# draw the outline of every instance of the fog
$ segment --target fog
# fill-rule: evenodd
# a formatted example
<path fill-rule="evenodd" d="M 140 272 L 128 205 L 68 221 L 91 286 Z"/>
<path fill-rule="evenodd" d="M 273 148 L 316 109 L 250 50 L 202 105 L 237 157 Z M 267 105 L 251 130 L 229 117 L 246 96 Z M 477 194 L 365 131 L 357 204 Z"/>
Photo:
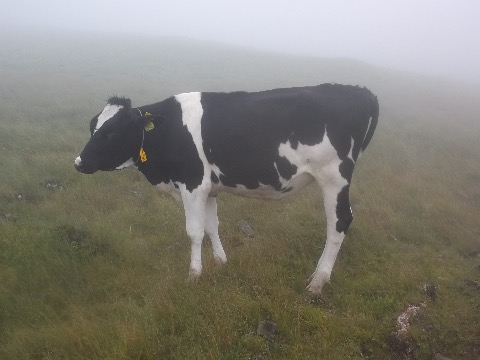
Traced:
<path fill-rule="evenodd" d="M 371 0 L 339 0 L 335 1 L 303 0 L 288 1 L 282 0 L 243 0 L 239 1 L 211 0 L 196 1 L 192 0 L 157 1 L 139 0 L 87 0 L 71 2 L 60 0 L 3 0 L 0 18 L 2 26 L 31 26 L 78 30 L 94 33 L 98 31 L 121 35 L 127 33 L 160 36 L 175 36 L 212 41 L 283 53 L 333 58 L 352 58 L 387 67 L 437 76 L 453 78 L 480 84 L 480 2 L 473 0 L 409 0 L 397 1 Z"/>

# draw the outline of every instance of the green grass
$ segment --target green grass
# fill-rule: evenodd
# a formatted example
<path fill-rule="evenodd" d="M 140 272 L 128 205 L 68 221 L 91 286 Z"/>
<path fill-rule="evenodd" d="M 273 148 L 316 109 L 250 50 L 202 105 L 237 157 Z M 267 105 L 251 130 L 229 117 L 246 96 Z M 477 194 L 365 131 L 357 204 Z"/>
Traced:
<path fill-rule="evenodd" d="M 411 346 L 416 359 L 431 359 L 436 351 L 457 360 L 480 358 L 480 292 L 474 281 L 480 280 L 480 153 L 477 105 L 480 99 L 479 87 L 387 70 L 348 60 L 330 60 L 281 56 L 175 39 L 117 39 L 99 36 L 93 40 L 77 34 L 14 37 L 5 32 L 0 39 L 7 51 L 0 53 L 0 264 L 0 359 L 401 359 L 405 356 L 391 340 L 398 316 L 411 304 L 422 305 L 422 314 L 412 320 L 412 326 L 402 344 Z M 181 205 L 153 188 L 138 172 L 127 171 L 86 176 L 73 170 L 73 160 L 88 138 L 88 121 L 112 94 L 130 96 L 137 106 L 186 90 L 248 90 L 319 83 L 331 81 L 365 84 L 380 96 L 381 118 L 375 137 L 357 166 L 351 190 L 354 221 L 340 253 L 329 284 L 319 298 L 310 298 L 304 289 L 323 248 L 326 228 L 321 195 L 314 185 L 297 196 L 276 203 L 219 195 L 220 234 L 230 262 L 223 268 L 215 266 L 208 241 L 204 245 L 204 274 L 196 284 L 187 282 L 189 248 Z M 270 340 L 256 334 L 259 321 L 275 321 L 278 330 Z M 243 235 L 236 225 L 245 218 L 256 232 L 252 239 Z M 426 284 L 436 285 L 437 298 L 434 303 L 421 288 Z M 47 181 L 61 184 L 62 190 L 45 187 Z"/>

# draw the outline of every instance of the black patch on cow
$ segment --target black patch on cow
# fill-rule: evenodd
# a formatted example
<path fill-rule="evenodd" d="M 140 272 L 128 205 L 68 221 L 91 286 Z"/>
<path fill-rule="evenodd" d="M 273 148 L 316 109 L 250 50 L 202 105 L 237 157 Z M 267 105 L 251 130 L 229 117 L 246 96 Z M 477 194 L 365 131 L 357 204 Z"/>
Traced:
<path fill-rule="evenodd" d="M 289 136 L 288 140 L 290 141 L 290 146 L 291 144 L 292 149 L 297 150 L 299 143 L 299 142 L 296 136 L 295 137 L 295 133 L 293 133 Z"/>
<path fill-rule="evenodd" d="M 156 185 L 161 183 L 178 182 L 186 185 L 187 190 L 192 191 L 200 185 L 203 179 L 204 172 L 202 163 L 193 140 L 192 136 L 182 122 L 182 112 L 180 104 L 172 97 L 158 103 L 139 108 L 143 114 L 148 112 L 162 119 L 154 128 L 149 131 L 145 131 L 143 148 L 147 157 L 147 161 L 138 163 L 138 168 L 147 178 L 150 183 Z"/>
<path fill-rule="evenodd" d="M 278 157 L 277 161 L 276 159 L 276 164 L 279 175 L 283 178 L 289 180 L 297 171 L 297 166 L 294 165 L 289 162 L 286 158 L 282 156 L 283 157 Z"/>
<path fill-rule="evenodd" d="M 318 86 L 298 88 L 278 89 L 254 93 L 239 92 L 231 93 L 202 93 L 201 101 L 204 112 L 202 120 L 202 131 L 203 143 L 208 161 L 218 166 L 221 172 L 220 181 L 226 186 L 244 185 L 248 189 L 258 188 L 260 184 L 269 185 L 279 191 L 283 191 L 278 174 L 289 180 L 297 171 L 296 167 L 280 157 L 278 151 L 280 144 L 289 142 L 293 149 L 297 149 L 300 144 L 312 146 L 322 142 L 326 131 L 341 160 L 346 159 L 352 146 L 352 139 L 361 146 L 372 114 L 373 93 L 360 87 L 326 84 Z M 350 164 L 344 163 L 343 168 L 345 176 L 351 178 Z"/>
<path fill-rule="evenodd" d="M 284 179 L 290 179 L 297 169 L 284 158 L 279 156 L 278 151 L 280 144 L 289 141 L 292 147 L 297 148 L 299 143 L 314 145 L 323 139 L 325 124 L 321 121 L 314 121 L 318 117 L 315 111 L 315 101 L 310 95 L 311 88 L 295 88 L 293 89 L 282 89 L 256 93 L 202 93 L 202 102 L 204 116 L 202 122 L 202 135 L 204 142 L 204 147 L 210 149 L 206 154 L 210 163 L 215 163 L 220 169 L 222 173 L 220 180 L 224 185 L 233 187 L 240 184 L 249 189 L 259 188 L 260 184 L 269 185 L 279 191 L 283 190 L 279 177 L 279 173 Z"/>
<path fill-rule="evenodd" d="M 354 168 L 354 164 L 352 160 L 348 157 L 343 160 L 339 166 L 339 171 L 343 178 L 347 180 L 350 185 Z"/>
<path fill-rule="evenodd" d="M 109 98 L 107 102 L 108 104 L 113 105 L 123 106 L 124 108 L 128 110 L 131 109 L 131 100 L 127 98 L 115 96 Z"/>
<path fill-rule="evenodd" d="M 337 232 L 341 233 L 341 232 L 345 233 L 353 220 L 353 218 L 350 207 L 349 196 L 349 185 L 345 185 L 342 189 L 337 196 L 337 206 L 336 210 L 337 218 L 336 228 Z"/>
<path fill-rule="evenodd" d="M 330 107 L 327 123 L 327 134 L 340 159 L 345 159 L 348 155 L 352 146 L 352 138 L 354 145 L 352 150 L 353 160 L 357 160 L 360 149 L 366 147 L 365 142 L 369 141 L 376 127 L 378 116 L 378 102 L 376 97 L 368 90 L 364 88 L 352 86 L 332 85 L 331 91 L 323 99 L 329 101 Z M 371 123 L 369 128 L 370 119 Z"/>

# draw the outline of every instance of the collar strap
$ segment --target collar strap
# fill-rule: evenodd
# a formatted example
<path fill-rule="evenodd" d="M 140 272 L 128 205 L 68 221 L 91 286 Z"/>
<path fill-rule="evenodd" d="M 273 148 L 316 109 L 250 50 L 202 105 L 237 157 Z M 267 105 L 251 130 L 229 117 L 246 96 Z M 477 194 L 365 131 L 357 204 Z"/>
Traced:
<path fill-rule="evenodd" d="M 143 126 L 142 129 L 142 140 L 140 148 L 138 152 L 138 156 L 136 161 L 134 163 L 136 166 L 141 160 L 142 162 L 146 161 L 146 159 L 145 152 L 143 148 L 145 136 L 145 130 Z M 141 118 L 143 115 L 140 109 L 139 108 L 135 108 L 139 113 Z"/>
<path fill-rule="evenodd" d="M 145 129 L 142 129 L 142 142 L 139 150 L 137 160 L 133 163 L 136 165 L 140 162 L 138 161 L 144 162 L 146 161 L 146 157 L 145 152 L 143 148 L 145 136 Z"/>
<path fill-rule="evenodd" d="M 136 166 L 139 162 L 143 163 L 147 161 L 147 156 L 143 148 L 145 137 L 145 132 L 148 131 L 152 130 L 154 128 L 154 124 L 151 120 L 147 125 L 143 126 L 142 135 L 142 141 L 141 146 L 139 150 L 137 159 L 134 163 Z M 145 112 L 145 114 L 142 114 L 141 110 L 138 108 L 134 108 L 137 109 L 140 115 L 140 117 L 149 117 L 153 115 L 149 112 Z"/>

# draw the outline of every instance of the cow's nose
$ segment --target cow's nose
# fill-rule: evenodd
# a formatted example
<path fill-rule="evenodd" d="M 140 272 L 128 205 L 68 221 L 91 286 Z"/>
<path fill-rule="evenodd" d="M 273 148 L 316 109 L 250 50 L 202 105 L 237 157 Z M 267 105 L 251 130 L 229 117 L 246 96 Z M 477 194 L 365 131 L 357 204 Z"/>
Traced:
<path fill-rule="evenodd" d="M 75 169 L 80 172 L 82 172 L 83 169 L 83 165 L 82 161 L 80 157 L 77 157 L 74 162 Z"/>

